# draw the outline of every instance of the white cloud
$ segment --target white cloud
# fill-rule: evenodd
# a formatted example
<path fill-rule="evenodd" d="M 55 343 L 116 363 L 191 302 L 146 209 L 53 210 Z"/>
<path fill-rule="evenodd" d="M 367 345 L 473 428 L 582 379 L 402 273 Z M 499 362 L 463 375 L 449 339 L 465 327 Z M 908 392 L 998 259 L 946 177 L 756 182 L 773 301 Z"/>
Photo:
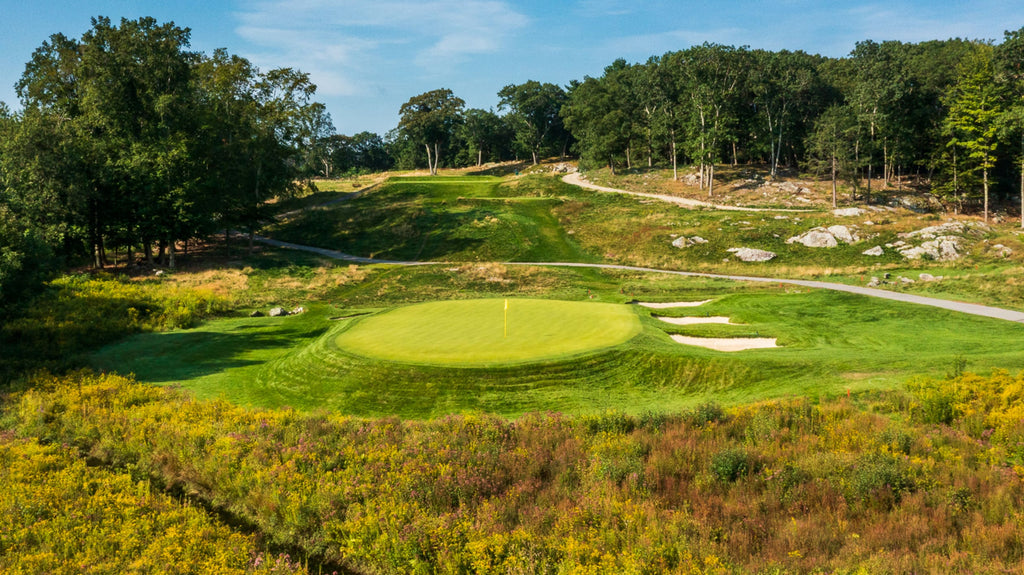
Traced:
<path fill-rule="evenodd" d="M 407 66 L 411 61 L 425 72 L 440 66 L 449 66 L 476 55 L 492 53 L 502 49 L 512 35 L 528 23 L 527 18 L 501 0 L 353 0 L 341 1 L 319 0 L 271 0 L 257 3 L 236 15 L 239 23 L 235 31 L 256 48 L 249 57 L 263 67 L 284 65 L 298 68 L 309 73 L 323 95 L 348 95 L 373 92 L 372 83 L 384 72 Z"/>

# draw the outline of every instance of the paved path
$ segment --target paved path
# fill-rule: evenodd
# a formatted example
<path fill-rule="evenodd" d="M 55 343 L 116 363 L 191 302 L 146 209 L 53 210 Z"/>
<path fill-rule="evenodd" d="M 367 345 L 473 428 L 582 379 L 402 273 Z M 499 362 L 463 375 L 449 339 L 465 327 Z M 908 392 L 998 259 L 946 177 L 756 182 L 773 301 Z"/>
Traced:
<path fill-rule="evenodd" d="M 1024 312 L 897 292 L 828 282 L 806 280 L 771 278 L 682 271 L 612 264 L 601 264 L 566 262 L 504 262 L 505 265 L 591 268 L 669 274 L 674 275 L 767 283 L 779 283 L 819 289 L 825 289 L 940 308 L 974 315 L 1024 323 Z M 448 262 L 429 262 L 390 260 L 360 257 L 333 250 L 285 242 L 255 235 L 254 240 L 273 246 L 309 252 L 330 258 L 366 264 L 388 264 L 410 266 L 435 265 Z"/>
<path fill-rule="evenodd" d="M 579 173 L 572 173 L 561 178 L 564 182 L 587 189 L 603 192 L 624 194 L 650 198 L 679 205 L 691 209 L 703 208 L 730 211 L 755 212 L 791 212 L 802 213 L 814 211 L 805 209 L 761 208 L 752 208 L 722 205 L 670 195 L 630 191 L 600 186 L 582 180 Z"/>

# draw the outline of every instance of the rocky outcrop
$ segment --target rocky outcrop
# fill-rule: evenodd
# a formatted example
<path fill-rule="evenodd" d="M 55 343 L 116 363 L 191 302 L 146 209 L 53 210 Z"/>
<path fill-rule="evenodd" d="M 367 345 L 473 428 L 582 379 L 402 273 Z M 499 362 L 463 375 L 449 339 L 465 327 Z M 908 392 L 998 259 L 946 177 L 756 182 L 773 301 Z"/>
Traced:
<path fill-rule="evenodd" d="M 851 244 L 858 242 L 860 238 L 857 236 L 855 231 L 846 226 L 838 225 L 827 227 L 816 227 L 800 235 L 786 239 L 786 244 L 799 243 L 807 247 L 820 248 L 830 248 L 838 246 L 840 241 L 844 243 Z"/>
<path fill-rule="evenodd" d="M 680 236 L 672 242 L 673 247 L 684 248 L 695 245 L 708 243 L 707 240 L 699 236 L 685 237 L 687 236 Z"/>
<path fill-rule="evenodd" d="M 873 256 L 875 257 L 884 255 L 884 249 L 880 246 L 876 246 L 861 253 L 864 255 Z"/>
<path fill-rule="evenodd" d="M 268 313 L 268 317 L 281 317 L 289 315 L 288 311 L 281 307 L 273 307 Z"/>
<path fill-rule="evenodd" d="M 739 260 L 746 262 L 763 262 L 768 261 L 776 257 L 776 254 L 772 252 L 758 249 L 748 248 L 731 248 L 726 251 L 734 254 Z"/>

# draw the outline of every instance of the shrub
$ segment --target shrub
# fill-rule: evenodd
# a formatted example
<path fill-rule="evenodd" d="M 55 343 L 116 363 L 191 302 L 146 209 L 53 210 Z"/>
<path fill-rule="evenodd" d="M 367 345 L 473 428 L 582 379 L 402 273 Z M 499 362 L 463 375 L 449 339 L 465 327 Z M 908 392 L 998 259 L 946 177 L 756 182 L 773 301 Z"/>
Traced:
<path fill-rule="evenodd" d="M 756 457 L 741 448 L 728 448 L 713 455 L 710 462 L 709 469 L 713 476 L 719 481 L 725 483 L 731 483 L 751 473 L 757 472 L 759 467 Z"/>

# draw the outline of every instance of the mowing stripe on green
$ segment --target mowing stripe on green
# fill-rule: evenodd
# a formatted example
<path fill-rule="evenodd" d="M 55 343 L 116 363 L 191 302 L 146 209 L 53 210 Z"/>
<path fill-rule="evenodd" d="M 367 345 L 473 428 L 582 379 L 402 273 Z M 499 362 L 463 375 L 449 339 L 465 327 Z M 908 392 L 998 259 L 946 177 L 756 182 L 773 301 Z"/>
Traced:
<path fill-rule="evenodd" d="M 363 356 L 408 363 L 448 365 L 470 365 L 516 363 L 545 360 L 609 347 L 624 343 L 641 332 L 641 323 L 632 308 L 617 304 L 530 299 L 508 299 L 506 331 L 504 298 L 432 302 L 404 307 L 363 319 L 337 337 L 336 344 L 344 351 Z"/>

